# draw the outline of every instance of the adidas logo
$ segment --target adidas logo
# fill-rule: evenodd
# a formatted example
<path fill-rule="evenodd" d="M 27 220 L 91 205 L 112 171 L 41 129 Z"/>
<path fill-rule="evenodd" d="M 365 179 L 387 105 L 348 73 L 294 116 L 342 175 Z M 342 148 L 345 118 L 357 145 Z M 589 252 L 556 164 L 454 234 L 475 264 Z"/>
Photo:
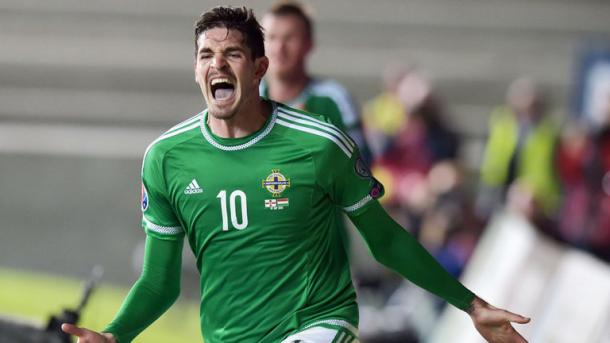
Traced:
<path fill-rule="evenodd" d="M 184 191 L 184 194 L 196 194 L 201 193 L 204 191 L 200 187 L 196 180 L 197 179 L 193 179 L 189 185 L 188 185 Z"/>

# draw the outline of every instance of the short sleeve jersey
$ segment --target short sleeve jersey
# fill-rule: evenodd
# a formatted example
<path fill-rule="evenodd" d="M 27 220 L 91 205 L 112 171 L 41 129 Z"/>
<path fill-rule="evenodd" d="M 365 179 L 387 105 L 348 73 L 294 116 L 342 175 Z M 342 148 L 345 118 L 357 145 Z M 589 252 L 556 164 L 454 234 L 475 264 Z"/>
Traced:
<path fill-rule="evenodd" d="M 152 143 L 146 151 L 142 171 L 143 186 L 142 195 L 143 225 L 148 235 L 163 239 L 180 239 L 186 235 L 200 271 L 201 295 L 201 329 L 206 342 L 280 342 L 282 338 L 320 322 L 332 320 L 357 326 L 358 312 L 346 255 L 335 218 L 337 208 L 356 214 L 382 194 L 383 189 L 366 168 L 353 141 L 324 117 L 297 110 L 272 102 L 273 111 L 261 129 L 249 136 L 237 139 L 222 138 L 214 135 L 206 124 L 207 111 L 174 127 Z"/>

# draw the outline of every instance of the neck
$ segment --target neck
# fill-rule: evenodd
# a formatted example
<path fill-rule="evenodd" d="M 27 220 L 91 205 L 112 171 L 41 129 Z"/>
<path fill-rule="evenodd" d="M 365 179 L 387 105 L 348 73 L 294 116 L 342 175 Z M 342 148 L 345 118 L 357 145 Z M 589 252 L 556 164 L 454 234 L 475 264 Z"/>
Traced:
<path fill-rule="evenodd" d="M 256 95 L 256 98 L 243 106 L 244 110 L 238 112 L 230 118 L 226 119 L 220 119 L 208 114 L 207 119 L 208 125 L 212 133 L 223 138 L 240 138 L 245 137 L 257 131 L 263 126 L 271 112 L 271 104 Z"/>
<path fill-rule="evenodd" d="M 289 103 L 296 99 L 300 95 L 307 85 L 309 81 L 309 76 L 302 69 L 301 71 L 288 75 L 269 75 L 267 79 L 268 93 L 270 98 L 283 103 Z"/>

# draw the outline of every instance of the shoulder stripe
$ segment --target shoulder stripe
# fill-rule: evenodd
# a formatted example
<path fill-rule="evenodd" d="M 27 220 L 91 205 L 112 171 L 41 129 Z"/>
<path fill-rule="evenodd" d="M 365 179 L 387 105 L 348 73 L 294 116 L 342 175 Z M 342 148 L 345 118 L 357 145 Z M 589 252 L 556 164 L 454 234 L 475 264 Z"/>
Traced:
<path fill-rule="evenodd" d="M 203 112 L 200 113 L 194 116 L 175 125 L 165 132 L 163 135 L 170 133 L 175 130 L 191 124 L 198 121 Z"/>
<path fill-rule="evenodd" d="M 199 127 L 199 123 L 197 120 L 196 122 L 190 125 L 183 127 L 182 128 L 162 135 L 156 139 L 151 143 L 149 145 L 145 151 L 143 157 L 143 161 L 146 159 L 147 154 L 152 147 L 153 146 L 160 141 L 180 134 Z M 143 162 L 142 164 L 142 169 L 143 171 L 144 164 Z"/>
<path fill-rule="evenodd" d="M 350 152 L 353 152 L 353 147 L 347 139 L 337 131 L 330 128 L 326 126 L 321 125 L 315 122 L 310 121 L 297 118 L 291 115 L 289 115 L 283 112 L 279 112 L 279 117 L 283 119 L 288 120 L 295 123 L 312 126 L 316 127 L 331 134 L 336 137 L 347 147 Z"/>
<path fill-rule="evenodd" d="M 349 144 L 353 149 L 355 146 L 355 144 L 350 137 L 341 130 L 335 126 L 331 124 L 303 114 L 289 108 L 290 107 L 281 106 L 279 108 L 280 112 L 301 118 L 324 126 L 332 129 L 343 137 Z"/>
<path fill-rule="evenodd" d="M 361 208 L 373 199 L 371 196 L 372 195 L 368 195 L 356 203 L 350 206 L 346 207 L 343 208 L 345 212 L 353 212 Z"/>
<path fill-rule="evenodd" d="M 315 129 L 287 122 L 283 120 L 278 118 L 276 122 L 278 124 L 290 128 L 304 132 L 310 133 L 316 135 L 326 138 L 332 141 L 351 159 L 352 154 L 351 150 L 350 150 L 337 138 L 325 132 Z"/>
<path fill-rule="evenodd" d="M 183 231 L 182 227 L 178 226 L 174 227 L 170 227 L 158 225 L 153 223 L 144 216 L 143 215 L 143 220 L 147 229 L 160 234 L 171 235 L 179 234 L 183 232 Z"/>

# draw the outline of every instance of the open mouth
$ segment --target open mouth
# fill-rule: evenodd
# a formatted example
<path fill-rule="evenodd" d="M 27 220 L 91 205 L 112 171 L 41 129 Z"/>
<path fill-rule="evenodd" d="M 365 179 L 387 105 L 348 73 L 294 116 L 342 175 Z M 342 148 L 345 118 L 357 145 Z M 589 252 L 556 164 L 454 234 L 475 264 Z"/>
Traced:
<path fill-rule="evenodd" d="M 210 89 L 214 99 L 219 100 L 226 100 L 232 97 L 235 91 L 235 87 L 233 83 L 227 78 L 216 78 L 211 81 L 210 85 Z"/>

